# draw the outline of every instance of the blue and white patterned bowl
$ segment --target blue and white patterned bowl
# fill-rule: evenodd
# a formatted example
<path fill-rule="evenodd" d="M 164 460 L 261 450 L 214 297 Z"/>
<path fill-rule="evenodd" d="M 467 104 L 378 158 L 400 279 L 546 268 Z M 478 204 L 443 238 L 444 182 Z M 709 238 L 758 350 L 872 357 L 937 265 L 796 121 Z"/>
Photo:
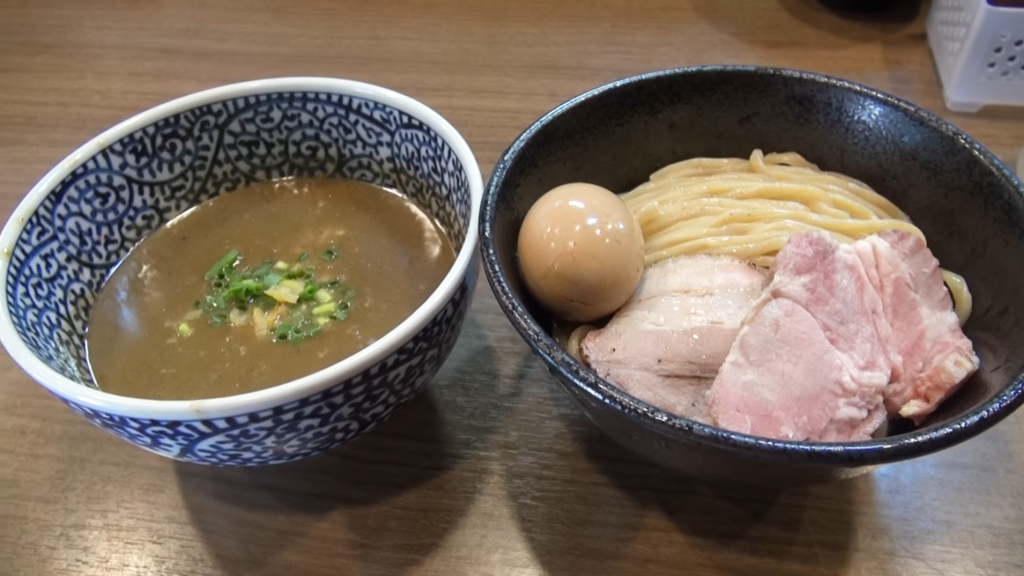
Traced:
<path fill-rule="evenodd" d="M 393 91 L 348 80 L 316 78 L 281 78 L 230 85 L 187 96 L 146 111 L 106 131 L 64 159 L 31 190 L 15 210 L 0 236 L 0 342 L 22 369 L 72 409 L 100 427 L 147 450 L 176 459 L 207 464 L 239 466 L 280 463 L 304 458 L 340 445 L 372 429 L 425 387 L 452 350 L 469 306 L 477 274 L 478 212 L 482 194 L 481 174 L 469 146 L 448 122 L 423 104 Z M 98 390 L 87 367 L 84 340 L 89 311 L 96 293 L 112 267 L 142 238 L 191 206 L 250 183 L 290 176 L 336 176 L 354 178 L 398 189 L 413 197 L 446 227 L 458 252 L 454 266 L 428 300 L 398 327 L 359 353 L 320 372 L 265 390 L 223 398 L 193 401 L 157 401 L 118 396 Z"/>

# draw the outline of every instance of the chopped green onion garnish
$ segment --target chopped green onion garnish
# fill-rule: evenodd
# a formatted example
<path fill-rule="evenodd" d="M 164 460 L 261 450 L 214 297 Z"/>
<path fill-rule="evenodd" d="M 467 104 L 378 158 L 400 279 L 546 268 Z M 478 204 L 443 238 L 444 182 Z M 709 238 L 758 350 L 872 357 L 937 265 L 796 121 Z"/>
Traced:
<path fill-rule="evenodd" d="M 283 340 L 288 339 L 291 333 L 293 326 L 289 324 L 284 323 L 277 326 L 274 331 L 274 338 L 277 340 Z"/>
<path fill-rule="evenodd" d="M 218 326 L 251 327 L 258 337 L 269 336 L 275 341 L 288 340 L 294 344 L 316 335 L 329 323 L 347 319 L 355 291 L 341 282 L 341 277 L 322 282 L 314 280 L 317 276 L 315 267 L 270 260 L 265 260 L 258 266 L 242 267 L 239 263 L 242 258 L 238 250 L 230 250 L 206 273 L 207 291 L 201 298 L 193 302 L 193 309 L 178 320 L 178 334 L 185 337 L 193 332 L 190 322 L 205 314 L 210 325 Z M 337 259 L 338 251 L 332 244 L 322 255 L 323 261 Z M 298 262 L 308 261 L 309 253 L 299 254 Z"/>
<path fill-rule="evenodd" d="M 349 311 L 350 306 L 348 302 L 341 302 L 334 311 L 330 313 L 329 317 L 339 321 L 343 321 L 347 318 Z"/>
<path fill-rule="evenodd" d="M 228 251 L 225 255 L 221 257 L 207 273 L 204 279 L 213 280 L 225 273 L 225 270 L 233 268 L 234 265 L 239 258 L 239 254 L 238 250 L 233 249 Z"/>
<path fill-rule="evenodd" d="M 299 300 L 307 300 L 313 298 L 317 292 L 319 288 L 315 283 L 311 282 L 305 285 L 299 296 Z"/>
<path fill-rule="evenodd" d="M 242 279 L 230 284 L 226 291 L 227 297 L 239 300 L 246 301 L 262 292 L 264 288 L 263 283 L 250 279 Z"/>
<path fill-rule="evenodd" d="M 294 344 L 306 338 L 312 337 L 318 334 L 321 330 L 321 325 L 314 320 L 304 318 L 292 329 L 291 339 Z"/>
<path fill-rule="evenodd" d="M 328 315 L 334 312 L 337 308 L 337 304 L 333 302 L 322 304 L 312 309 L 312 313 L 316 316 L 321 316 Z"/>
<path fill-rule="evenodd" d="M 208 294 L 205 297 L 205 303 L 207 308 L 218 310 L 227 308 L 227 304 L 224 296 L 218 293 Z"/>

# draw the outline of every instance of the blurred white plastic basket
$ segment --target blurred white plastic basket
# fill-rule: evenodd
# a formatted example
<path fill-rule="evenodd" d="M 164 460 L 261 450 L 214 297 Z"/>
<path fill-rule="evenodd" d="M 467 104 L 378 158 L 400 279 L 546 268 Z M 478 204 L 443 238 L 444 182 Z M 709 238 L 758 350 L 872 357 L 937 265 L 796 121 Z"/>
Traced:
<path fill-rule="evenodd" d="M 1024 105 L 1024 0 L 933 0 L 927 20 L 928 42 L 934 56 L 943 88 L 946 105 L 951 111 L 975 112 L 987 105 Z"/>

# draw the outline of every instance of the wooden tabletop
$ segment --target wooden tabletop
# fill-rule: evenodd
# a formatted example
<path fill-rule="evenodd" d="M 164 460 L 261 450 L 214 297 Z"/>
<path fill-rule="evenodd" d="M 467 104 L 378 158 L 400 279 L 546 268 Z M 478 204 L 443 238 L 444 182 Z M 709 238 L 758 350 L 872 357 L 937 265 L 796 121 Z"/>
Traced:
<path fill-rule="evenodd" d="M 61 575 L 603 575 L 823 574 L 955 576 L 1024 573 L 1024 413 L 1018 413 L 973 441 L 933 456 L 884 467 L 852 481 L 771 494 L 695 484 L 611 445 L 574 409 L 509 325 L 482 281 L 459 344 L 428 393 L 368 437 L 321 457 L 291 465 L 257 469 L 220 469 L 180 463 L 145 453 L 90 425 L 49 396 L 4 355 L 0 361 L 0 574 Z M 613 79 L 655 69 L 707 63 L 748 63 L 794 67 L 837 75 L 896 94 L 950 119 L 1010 163 L 1024 144 L 1024 109 L 1000 109 L 965 116 L 946 112 L 925 37 L 924 6 L 902 5 L 883 18 L 849 18 L 829 12 L 813 1 L 561 0 L 250 1 L 6 0 L 0 3 L 0 214 L 5 215 L 40 176 L 79 144 L 130 115 L 180 95 L 240 80 L 287 75 L 321 75 L 362 80 L 400 90 L 435 108 L 461 131 L 476 153 L 485 177 L 506 145 L 536 118 L 567 98 Z"/>

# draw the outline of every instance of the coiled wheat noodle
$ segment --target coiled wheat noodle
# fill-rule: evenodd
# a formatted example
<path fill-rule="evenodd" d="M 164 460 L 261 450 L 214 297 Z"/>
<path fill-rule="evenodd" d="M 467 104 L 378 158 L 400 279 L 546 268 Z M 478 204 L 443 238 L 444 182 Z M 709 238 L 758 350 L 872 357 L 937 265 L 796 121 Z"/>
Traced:
<path fill-rule="evenodd" d="M 736 158 L 696 158 L 669 165 L 651 175 L 649 181 L 622 196 L 643 230 L 647 266 L 674 256 L 703 253 L 733 256 L 769 268 L 777 253 L 793 234 L 816 230 L 826 231 L 839 242 L 848 243 L 884 230 L 903 230 L 925 239 L 923 234 L 898 207 L 862 182 L 841 174 L 823 171 L 796 153 L 765 154 L 755 149 L 747 160 Z M 952 296 L 961 325 L 970 317 L 972 297 L 963 278 L 944 269 L 943 276 Z"/>

